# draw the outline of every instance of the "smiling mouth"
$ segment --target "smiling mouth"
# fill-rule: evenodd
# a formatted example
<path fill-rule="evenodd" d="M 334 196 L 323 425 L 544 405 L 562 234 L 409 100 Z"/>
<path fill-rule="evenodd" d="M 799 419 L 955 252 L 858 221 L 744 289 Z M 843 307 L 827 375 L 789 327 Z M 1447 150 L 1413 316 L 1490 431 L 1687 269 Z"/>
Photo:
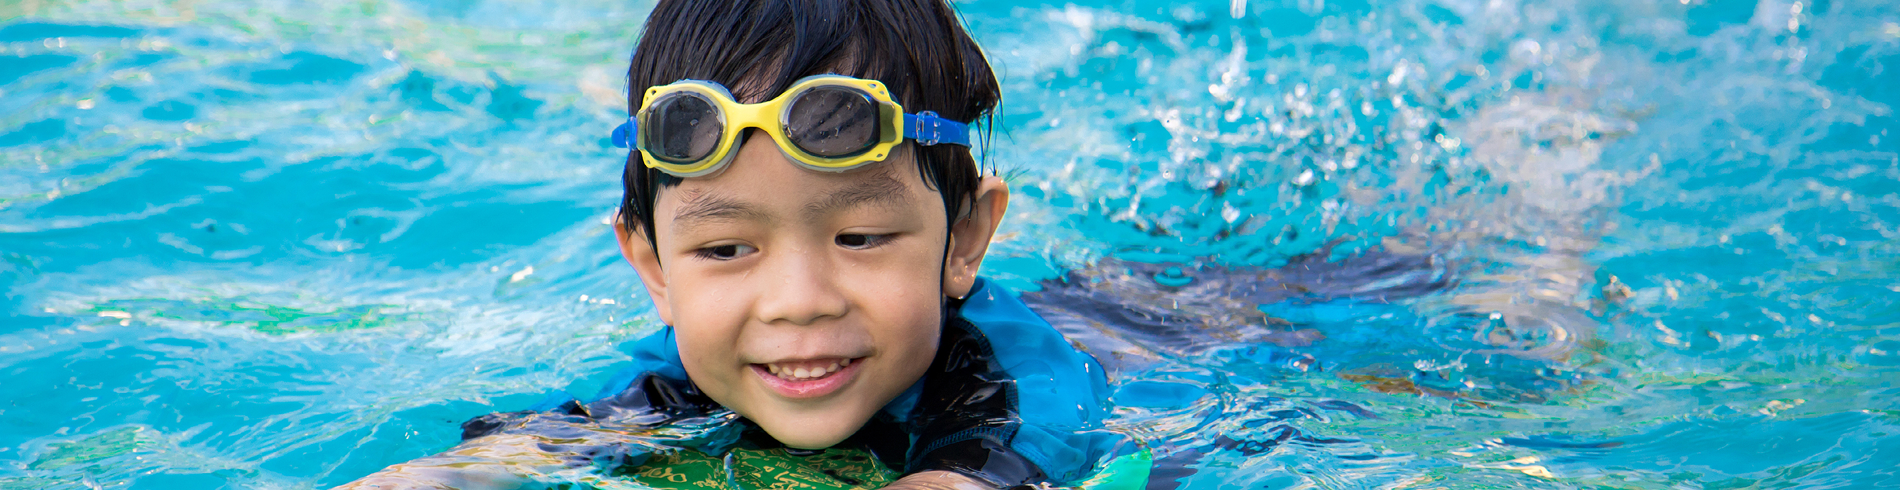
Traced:
<path fill-rule="evenodd" d="M 813 399 L 827 396 L 840 390 L 850 383 L 863 365 L 864 358 L 831 358 L 813 360 L 787 361 L 749 365 L 765 386 L 779 395 L 791 399 Z"/>
<path fill-rule="evenodd" d="M 781 379 L 789 381 L 807 381 L 821 379 L 850 366 L 854 359 L 845 358 L 825 360 L 786 362 L 762 364 L 766 371 Z"/>

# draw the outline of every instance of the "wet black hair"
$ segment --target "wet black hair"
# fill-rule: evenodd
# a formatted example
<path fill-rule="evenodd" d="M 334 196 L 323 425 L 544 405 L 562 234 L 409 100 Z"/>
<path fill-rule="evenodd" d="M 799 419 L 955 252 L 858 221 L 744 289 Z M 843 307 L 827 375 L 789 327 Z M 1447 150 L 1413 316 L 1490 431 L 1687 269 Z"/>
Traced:
<path fill-rule="evenodd" d="M 647 88 L 686 79 L 713 81 L 727 87 L 740 103 L 756 103 L 775 97 L 803 77 L 827 73 L 881 81 L 909 114 L 932 110 L 946 119 L 974 123 L 987 118 L 999 99 L 1000 87 L 984 55 L 945 0 L 661 0 L 650 15 L 633 53 L 628 72 L 628 113 L 637 111 Z M 955 223 L 981 178 L 970 148 L 947 144 L 923 146 L 907 142 L 926 186 L 940 192 L 949 223 Z M 643 166 L 638 152 L 630 152 L 623 174 L 622 224 L 644 230 L 649 246 L 654 246 L 654 204 L 660 187 L 678 185 L 679 178 Z M 980 124 L 984 138 L 988 136 L 988 124 Z"/>

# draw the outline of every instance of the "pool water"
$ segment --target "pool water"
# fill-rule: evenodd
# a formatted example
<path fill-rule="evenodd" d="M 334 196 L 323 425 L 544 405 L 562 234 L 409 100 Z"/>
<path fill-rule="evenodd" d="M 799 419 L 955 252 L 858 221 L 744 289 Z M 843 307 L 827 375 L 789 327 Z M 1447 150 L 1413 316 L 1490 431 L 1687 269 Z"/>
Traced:
<path fill-rule="evenodd" d="M 1006 87 L 996 140 L 983 154 L 1014 189 L 1011 212 L 985 270 L 1018 290 L 1111 366 L 1118 388 L 1111 428 L 1139 436 L 1174 468 L 1157 475 L 1184 488 L 1900 488 L 1900 133 L 1900 5 L 1878 1 L 1395 0 L 1391 1 L 1058 2 L 971 0 L 958 5 Z M 0 425 L 0 488 L 307 488 L 332 486 L 455 445 L 463 419 L 531 406 L 551 390 L 593 394 L 626 356 L 615 347 L 658 327 L 648 301 L 611 242 L 622 154 L 604 136 L 622 118 L 624 62 L 650 2 L 330 1 L 32 0 L 0 4 Z"/>

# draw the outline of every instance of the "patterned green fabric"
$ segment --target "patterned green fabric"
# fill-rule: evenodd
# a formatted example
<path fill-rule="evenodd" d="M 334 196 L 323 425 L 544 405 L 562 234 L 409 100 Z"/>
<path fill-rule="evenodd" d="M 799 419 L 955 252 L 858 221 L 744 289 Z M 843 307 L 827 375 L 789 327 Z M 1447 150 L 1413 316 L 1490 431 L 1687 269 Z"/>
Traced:
<path fill-rule="evenodd" d="M 807 456 L 794 455 L 782 448 L 768 449 L 734 448 L 728 457 L 715 457 L 696 450 L 682 449 L 652 453 L 644 464 L 623 469 L 608 477 L 591 481 L 587 487 L 601 489 L 731 490 L 874 490 L 892 483 L 901 475 L 878 462 L 869 452 L 859 449 L 832 448 Z M 1110 460 L 1095 476 L 1073 487 L 1082 490 L 1140 490 L 1148 483 L 1152 457 L 1148 450 Z"/>
<path fill-rule="evenodd" d="M 878 489 L 894 481 L 900 474 L 886 467 L 864 450 L 831 448 L 806 456 L 794 455 L 782 448 L 766 449 L 734 448 L 727 458 L 715 457 L 696 450 L 685 449 L 652 454 L 645 463 L 622 471 L 622 476 L 654 488 L 708 490 L 811 490 Z"/>

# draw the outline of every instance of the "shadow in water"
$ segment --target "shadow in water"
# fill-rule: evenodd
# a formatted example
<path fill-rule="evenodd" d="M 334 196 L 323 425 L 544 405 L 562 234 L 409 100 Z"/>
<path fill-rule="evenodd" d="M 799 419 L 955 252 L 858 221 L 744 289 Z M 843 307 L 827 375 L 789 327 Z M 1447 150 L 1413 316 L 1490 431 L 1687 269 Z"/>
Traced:
<path fill-rule="evenodd" d="M 1328 262 L 1328 251 L 1300 256 L 1279 268 L 1134 262 L 1109 258 L 1087 269 L 1069 272 L 1060 279 L 1042 282 L 1043 291 L 1023 293 L 1023 300 L 1066 335 L 1095 353 L 1112 373 L 1141 370 L 1164 357 L 1193 356 L 1214 348 L 1264 343 L 1285 347 L 1306 347 L 1327 338 L 1306 319 L 1291 320 L 1266 313 L 1261 305 L 1333 303 L 1384 304 L 1450 289 L 1458 280 L 1436 256 L 1367 252 Z"/>

